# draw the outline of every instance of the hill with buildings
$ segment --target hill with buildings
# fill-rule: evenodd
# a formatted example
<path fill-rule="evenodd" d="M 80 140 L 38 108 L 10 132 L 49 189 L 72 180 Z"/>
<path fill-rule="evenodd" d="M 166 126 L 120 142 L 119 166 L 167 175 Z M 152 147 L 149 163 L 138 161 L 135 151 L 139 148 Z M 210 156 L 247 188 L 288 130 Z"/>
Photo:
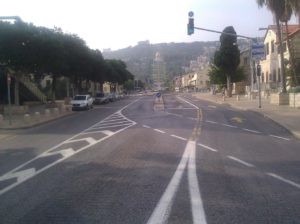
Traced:
<path fill-rule="evenodd" d="M 206 57 L 209 59 L 213 57 L 214 53 L 219 46 L 219 41 L 198 42 L 186 43 L 168 43 L 152 44 L 148 41 L 141 41 L 135 46 L 122 49 L 114 51 L 106 50 L 103 51 L 103 55 L 105 59 L 120 59 L 126 62 L 129 71 L 133 73 L 137 79 L 140 79 L 146 82 L 150 82 L 152 76 L 153 70 L 152 66 L 157 52 L 159 53 L 162 59 L 166 65 L 166 71 L 169 78 L 172 79 L 174 76 L 182 74 L 186 72 L 190 66 L 191 61 L 196 60 L 199 56 Z M 242 50 L 248 46 L 248 42 L 245 40 L 239 40 L 239 45 Z"/>

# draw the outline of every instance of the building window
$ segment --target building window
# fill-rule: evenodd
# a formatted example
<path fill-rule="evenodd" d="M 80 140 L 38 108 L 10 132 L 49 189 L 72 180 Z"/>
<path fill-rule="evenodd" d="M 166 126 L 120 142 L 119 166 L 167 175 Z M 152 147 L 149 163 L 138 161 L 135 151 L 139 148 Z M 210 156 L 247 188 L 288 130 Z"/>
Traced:
<path fill-rule="evenodd" d="M 274 41 L 275 40 L 271 41 L 271 53 L 274 53 L 274 47 L 275 49 Z"/>
<path fill-rule="evenodd" d="M 273 82 L 276 82 L 276 70 L 274 68 L 273 73 Z"/>
<path fill-rule="evenodd" d="M 266 55 L 269 55 L 269 43 L 266 43 L 265 46 L 265 51 Z"/>

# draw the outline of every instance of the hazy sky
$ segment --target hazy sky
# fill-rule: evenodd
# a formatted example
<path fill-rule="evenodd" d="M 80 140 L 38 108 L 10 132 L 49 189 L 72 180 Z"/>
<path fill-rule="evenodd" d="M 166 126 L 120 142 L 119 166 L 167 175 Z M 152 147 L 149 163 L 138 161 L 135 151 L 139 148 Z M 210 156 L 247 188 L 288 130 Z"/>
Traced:
<path fill-rule="evenodd" d="M 222 31 L 226 26 L 232 25 L 238 34 L 253 37 L 264 35 L 264 31 L 258 31 L 258 27 L 265 27 L 273 22 L 271 13 L 264 8 L 258 8 L 255 0 L 7 0 L 1 2 L 0 11 L 0 16 L 7 16 L 18 15 L 26 22 L 30 22 L 36 25 L 53 28 L 55 26 L 62 28 L 64 32 L 76 33 L 87 42 L 88 45 L 92 48 L 101 50 L 105 48 L 117 49 L 136 45 L 138 41 L 147 40 L 151 43 L 172 42 L 208 41 L 220 39 L 218 34 L 201 31 L 195 31 L 194 35 L 188 37 L 186 29 L 188 18 L 188 12 L 193 11 L 195 15 L 195 26 L 210 29 Z"/>

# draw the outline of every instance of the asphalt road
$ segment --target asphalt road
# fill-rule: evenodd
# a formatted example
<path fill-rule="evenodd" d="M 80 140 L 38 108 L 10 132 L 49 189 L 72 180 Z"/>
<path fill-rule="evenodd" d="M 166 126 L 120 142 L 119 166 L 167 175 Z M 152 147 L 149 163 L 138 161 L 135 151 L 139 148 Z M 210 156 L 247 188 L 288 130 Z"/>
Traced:
<path fill-rule="evenodd" d="M 257 113 L 233 109 L 229 107 L 191 98 L 189 94 L 183 95 L 164 94 L 165 110 L 154 110 L 154 96 L 145 96 L 133 97 L 109 104 L 95 106 L 93 110 L 79 112 L 67 117 L 33 128 L 5 133 L 7 137 L 0 139 L 0 223 L 8 224 L 13 223 L 89 223 L 149 223 L 200 223 L 300 223 L 300 142 L 292 137 L 289 132 L 274 122 Z"/>

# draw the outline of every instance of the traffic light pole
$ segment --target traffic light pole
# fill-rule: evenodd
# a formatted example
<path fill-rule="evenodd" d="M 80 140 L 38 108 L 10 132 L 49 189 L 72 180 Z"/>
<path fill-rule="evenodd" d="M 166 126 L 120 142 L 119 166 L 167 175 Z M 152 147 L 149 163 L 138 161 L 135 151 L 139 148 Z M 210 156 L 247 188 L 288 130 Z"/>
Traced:
<path fill-rule="evenodd" d="M 194 29 L 205 31 L 210 32 L 218 33 L 227 35 L 231 36 L 244 38 L 247 39 L 253 40 L 256 38 L 253 38 L 241 35 L 234 34 L 225 32 L 218 31 L 209 29 L 202 28 L 198 27 L 194 27 Z"/>

